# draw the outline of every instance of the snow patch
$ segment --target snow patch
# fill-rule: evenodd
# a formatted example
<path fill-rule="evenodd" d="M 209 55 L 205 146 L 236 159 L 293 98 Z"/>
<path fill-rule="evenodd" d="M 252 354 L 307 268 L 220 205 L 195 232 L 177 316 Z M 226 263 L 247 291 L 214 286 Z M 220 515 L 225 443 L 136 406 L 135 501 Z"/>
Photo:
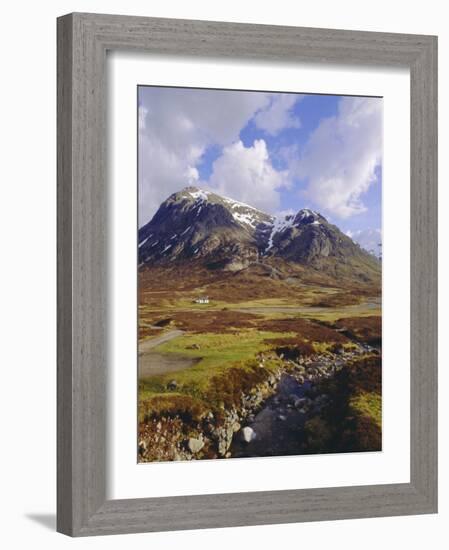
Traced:
<path fill-rule="evenodd" d="M 145 244 L 150 238 L 152 235 L 151 233 L 149 236 L 145 238 L 142 242 L 140 242 L 138 246 L 139 248 Z"/>
<path fill-rule="evenodd" d="M 246 213 L 232 212 L 233 219 L 237 221 L 237 222 L 242 223 L 248 225 L 254 229 L 257 222 L 257 220 L 252 213 Z"/>
<path fill-rule="evenodd" d="M 294 226 L 295 214 L 290 214 L 280 217 L 275 217 L 273 223 L 270 235 L 268 240 L 268 244 L 265 250 L 265 253 L 270 250 L 273 246 L 273 239 L 276 234 L 285 231 L 285 230 Z"/>
<path fill-rule="evenodd" d="M 241 207 L 249 209 L 257 212 L 261 212 L 262 213 L 261 211 L 251 206 L 241 202 L 231 199 L 227 197 L 222 197 L 222 199 L 226 204 L 230 204 L 233 209 L 236 208 Z"/>
<path fill-rule="evenodd" d="M 190 191 L 188 192 L 190 196 L 196 200 L 199 199 L 206 201 L 210 192 L 198 189 L 197 191 Z"/>
<path fill-rule="evenodd" d="M 299 221 L 301 221 L 309 217 L 317 217 L 320 215 L 315 211 L 311 210 L 307 208 L 300 210 L 300 212 L 298 212 L 299 218 L 298 217 Z"/>

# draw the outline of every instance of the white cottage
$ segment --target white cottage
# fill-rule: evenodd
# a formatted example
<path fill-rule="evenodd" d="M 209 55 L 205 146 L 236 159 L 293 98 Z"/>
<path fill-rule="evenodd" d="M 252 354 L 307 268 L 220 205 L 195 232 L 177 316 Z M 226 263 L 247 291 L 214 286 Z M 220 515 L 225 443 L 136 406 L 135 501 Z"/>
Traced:
<path fill-rule="evenodd" d="M 202 304 L 208 304 L 209 302 L 209 298 L 206 296 L 202 296 L 195 299 L 195 303 Z"/>

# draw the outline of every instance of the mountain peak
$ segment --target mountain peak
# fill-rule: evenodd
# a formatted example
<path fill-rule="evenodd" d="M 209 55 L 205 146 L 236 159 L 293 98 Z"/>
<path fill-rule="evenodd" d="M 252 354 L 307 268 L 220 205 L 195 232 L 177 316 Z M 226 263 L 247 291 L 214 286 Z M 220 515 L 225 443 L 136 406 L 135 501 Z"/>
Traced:
<path fill-rule="evenodd" d="M 301 224 L 306 225 L 311 224 L 318 225 L 322 222 L 328 222 L 322 215 L 315 211 L 307 208 L 299 210 L 294 219 L 294 224 Z"/>
<path fill-rule="evenodd" d="M 294 213 L 276 217 L 263 212 L 249 205 L 196 186 L 188 186 L 171 195 L 162 203 L 151 221 L 139 230 L 139 263 L 144 264 L 195 261 L 213 269 L 240 270 L 254 263 L 268 261 L 273 256 L 296 264 L 309 265 L 321 269 L 327 261 L 329 265 L 343 259 L 343 263 L 364 254 L 362 250 L 348 237 L 316 211 L 306 208 Z"/>
<path fill-rule="evenodd" d="M 192 186 L 188 186 L 181 190 L 178 194 L 186 196 L 188 195 L 192 198 L 194 199 L 198 199 L 207 200 L 208 197 L 211 193 L 198 187 Z"/>

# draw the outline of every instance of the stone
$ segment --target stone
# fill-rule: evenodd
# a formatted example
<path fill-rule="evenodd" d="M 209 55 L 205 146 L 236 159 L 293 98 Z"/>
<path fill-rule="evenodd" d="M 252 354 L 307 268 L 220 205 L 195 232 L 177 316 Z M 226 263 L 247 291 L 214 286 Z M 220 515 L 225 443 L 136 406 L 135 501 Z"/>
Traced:
<path fill-rule="evenodd" d="M 256 434 L 252 427 L 248 427 L 250 426 L 245 426 L 242 430 L 241 432 L 242 438 L 246 443 L 250 443 L 252 441 L 256 438 Z"/>
<path fill-rule="evenodd" d="M 177 384 L 176 380 L 172 380 L 167 384 L 167 388 L 170 390 L 175 390 L 177 388 Z"/>
<path fill-rule="evenodd" d="M 297 398 L 296 400 L 295 398 L 294 406 L 298 409 L 302 408 L 305 404 L 306 402 L 306 398 Z"/>
<path fill-rule="evenodd" d="M 146 442 L 144 440 L 140 440 L 139 443 L 139 454 L 142 455 L 146 452 L 147 448 Z"/>
<path fill-rule="evenodd" d="M 204 446 L 204 442 L 202 439 L 194 438 L 189 438 L 188 443 L 188 447 L 190 451 L 194 454 L 198 453 Z"/>
<path fill-rule="evenodd" d="M 288 418 L 284 415 L 281 414 L 277 416 L 277 419 L 280 421 L 284 421 Z"/>

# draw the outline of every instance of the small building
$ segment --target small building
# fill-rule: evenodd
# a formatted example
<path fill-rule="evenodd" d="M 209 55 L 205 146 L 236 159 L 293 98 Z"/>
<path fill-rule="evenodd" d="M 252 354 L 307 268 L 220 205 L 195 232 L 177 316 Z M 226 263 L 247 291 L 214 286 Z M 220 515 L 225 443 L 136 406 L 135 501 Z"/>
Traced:
<path fill-rule="evenodd" d="M 200 304 L 207 304 L 209 303 L 209 299 L 208 296 L 200 296 L 194 300 L 195 303 Z"/>

